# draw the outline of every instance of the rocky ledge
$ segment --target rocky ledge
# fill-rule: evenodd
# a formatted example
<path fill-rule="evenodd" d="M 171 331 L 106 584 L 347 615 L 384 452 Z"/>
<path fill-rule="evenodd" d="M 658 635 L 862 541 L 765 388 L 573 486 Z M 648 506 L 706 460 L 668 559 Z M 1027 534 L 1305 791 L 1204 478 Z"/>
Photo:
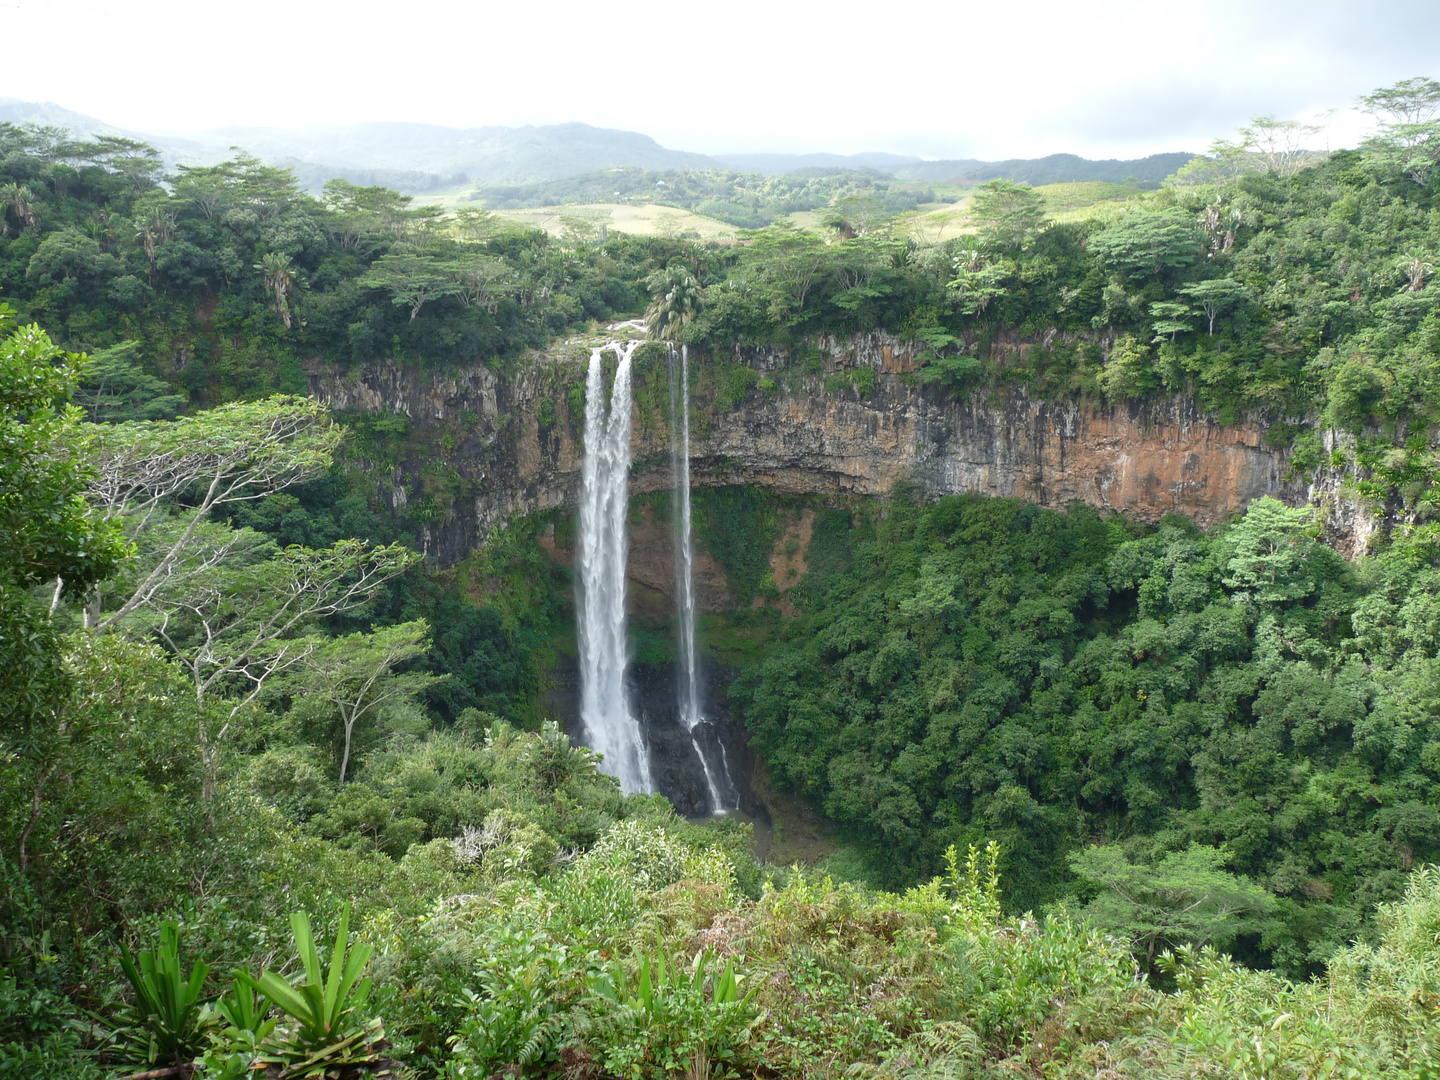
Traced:
<path fill-rule="evenodd" d="M 932 496 L 968 492 L 1014 497 L 1057 508 L 1077 501 L 1151 521 L 1176 512 L 1208 528 L 1265 494 L 1299 505 L 1312 496 L 1307 482 L 1287 479 L 1285 454 L 1265 445 L 1265 423 L 1256 419 L 1223 426 L 1183 397 L 1113 406 L 1072 400 L 1036 400 L 1020 386 L 960 400 L 915 378 L 916 346 L 881 333 L 819 342 L 819 361 L 803 374 L 774 350 L 738 350 L 724 362 L 749 366 L 758 378 L 742 399 L 723 409 L 702 382 L 692 413 L 692 478 L 697 486 L 753 484 L 793 494 L 878 496 L 906 482 Z M 411 433 L 403 459 L 375 469 L 382 493 L 397 510 L 428 497 L 421 523 L 424 548 L 444 565 L 460 560 L 505 519 L 573 502 L 578 484 L 581 417 L 574 413 L 588 350 L 574 343 L 551 353 L 530 355 L 505 376 L 479 363 L 431 373 L 380 360 L 343 370 L 316 365 L 311 374 L 313 393 L 339 411 L 392 412 L 408 418 Z M 634 421 L 632 492 L 641 493 L 670 486 L 669 433 L 660 395 L 637 390 Z M 649 375 L 664 380 L 663 365 Z"/>

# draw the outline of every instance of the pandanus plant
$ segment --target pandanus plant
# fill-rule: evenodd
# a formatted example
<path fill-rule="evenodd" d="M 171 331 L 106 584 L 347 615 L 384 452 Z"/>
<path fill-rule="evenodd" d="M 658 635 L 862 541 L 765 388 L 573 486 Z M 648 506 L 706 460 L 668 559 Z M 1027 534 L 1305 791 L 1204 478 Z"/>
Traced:
<path fill-rule="evenodd" d="M 247 973 L 241 971 L 236 974 L 231 992 L 223 996 L 215 1003 L 213 1019 L 218 1030 L 211 1030 L 211 1045 L 203 1060 L 205 1080 L 237 1080 L 250 1076 L 262 1041 L 273 1033 L 277 1021 L 266 1018 L 272 1007 L 263 995 L 258 995 L 246 981 Z"/>
<path fill-rule="evenodd" d="M 262 272 L 264 279 L 264 287 L 273 292 L 275 309 L 287 329 L 292 328 L 292 317 L 288 306 L 287 295 L 295 289 L 299 283 L 299 272 L 286 254 L 279 252 L 271 252 L 263 255 L 261 262 L 256 264 L 254 268 Z"/>
<path fill-rule="evenodd" d="M 1425 288 L 1426 279 L 1434 274 L 1437 262 L 1431 254 L 1420 249 L 1410 248 L 1398 260 L 1399 267 L 1408 282 L 1403 291 L 1418 292 Z"/>
<path fill-rule="evenodd" d="M 33 228 L 38 220 L 33 204 L 36 196 L 28 186 L 11 183 L 0 187 L 0 237 L 8 236 L 9 229 L 6 214 L 7 209 L 13 214 L 22 228 Z"/>
<path fill-rule="evenodd" d="M 242 972 L 236 979 L 262 995 L 291 1018 L 292 1023 L 279 1025 L 261 1044 L 255 1063 L 276 1067 L 282 1080 L 318 1080 L 348 1075 L 379 1061 L 384 1044 L 383 1024 L 378 1017 L 365 1021 L 361 1012 L 370 994 L 371 980 L 361 975 L 373 952 L 372 945 L 359 942 L 348 948 L 349 907 L 347 903 L 342 913 L 327 973 L 323 968 L 308 916 L 303 912 L 292 913 L 291 923 L 304 977 L 295 983 L 268 969 L 257 980 Z"/>
<path fill-rule="evenodd" d="M 671 340 L 677 337 L 680 331 L 696 317 L 702 302 L 702 288 L 694 276 L 681 265 L 676 264 L 651 274 L 646 280 L 646 286 L 653 296 L 645 317 L 648 336 L 657 340 Z"/>
<path fill-rule="evenodd" d="M 179 955 L 179 927 L 173 921 L 162 924 L 156 947 L 133 956 L 122 941 L 121 948 L 121 966 L 135 993 L 130 1036 L 137 1058 L 151 1065 L 174 1067 L 177 1072 L 192 1062 L 204 1050 L 206 1043 L 201 995 L 209 968 L 202 960 L 195 963 L 188 978 L 183 975 Z"/>
<path fill-rule="evenodd" d="M 714 954 L 708 950 L 697 954 L 692 960 L 688 975 L 678 959 L 667 960 L 663 950 L 658 950 L 653 965 L 650 955 L 643 956 L 638 975 L 631 979 L 622 965 L 614 965 L 610 971 L 592 975 L 586 980 L 592 991 L 613 1004 L 627 1006 L 651 1020 L 661 1016 L 675 998 L 686 998 L 684 1006 L 697 1003 L 704 1009 L 706 1005 L 704 989 Z M 758 984 L 742 997 L 739 992 L 740 981 L 734 969 L 733 960 L 727 960 L 724 968 L 715 973 L 709 1006 L 719 1008 L 747 1006 L 758 988 Z"/>

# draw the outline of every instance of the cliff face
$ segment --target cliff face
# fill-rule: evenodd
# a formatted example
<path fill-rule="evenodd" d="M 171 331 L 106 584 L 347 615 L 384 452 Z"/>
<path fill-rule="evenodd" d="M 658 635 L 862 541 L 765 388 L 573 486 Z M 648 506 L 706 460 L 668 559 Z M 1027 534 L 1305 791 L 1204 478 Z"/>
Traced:
<path fill-rule="evenodd" d="M 692 407 L 692 480 L 695 485 L 755 484 L 791 494 L 884 495 L 904 481 L 932 495 L 967 492 L 1010 496 L 1057 508 L 1078 501 L 1152 521 L 1168 513 L 1184 514 L 1207 528 L 1266 493 L 1296 504 L 1309 498 L 1306 484 L 1286 481 L 1284 454 L 1265 446 L 1261 424 L 1219 425 L 1182 399 L 1117 407 L 1033 400 L 1020 388 L 964 402 L 906 376 L 916 365 L 912 347 L 886 335 L 822 342 L 819 369 L 800 374 L 778 352 L 739 351 L 727 361 L 749 366 L 761 378 L 737 405 L 720 409 L 702 379 Z M 423 538 L 427 552 L 447 564 L 461 558 L 506 519 L 572 502 L 579 481 L 581 417 L 571 414 L 572 389 L 582 382 L 588 349 L 575 348 L 526 360 L 518 374 L 503 377 L 480 365 L 433 375 L 380 362 L 341 372 L 320 368 L 311 373 L 313 393 L 337 409 L 401 413 L 412 423 L 408 457 L 378 473 L 382 492 L 397 510 L 425 498 Z M 663 362 L 641 377 L 634 420 L 632 492 L 664 490 L 671 485 L 667 418 L 643 391 L 644 378 L 665 380 Z"/>

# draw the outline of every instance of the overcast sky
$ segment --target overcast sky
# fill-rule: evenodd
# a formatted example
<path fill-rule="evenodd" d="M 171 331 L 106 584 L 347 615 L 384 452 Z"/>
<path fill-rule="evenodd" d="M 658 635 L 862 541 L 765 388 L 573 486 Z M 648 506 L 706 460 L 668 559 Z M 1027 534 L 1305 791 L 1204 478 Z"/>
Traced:
<path fill-rule="evenodd" d="M 1067 151 L 1100 158 L 1202 148 L 1252 115 L 1305 116 L 1348 107 L 1359 93 L 1416 74 L 1440 77 L 1440 3 L 1435 0 L 1171 0 L 1083 2 L 1072 0 L 921 0 L 866 4 L 747 0 L 713 3 L 571 0 L 378 0 L 247 2 L 216 0 L 0 0 L 0 96 L 52 102 L 137 131 L 175 133 L 238 124 L 297 128 L 400 119 L 463 127 L 572 121 L 643 131 L 669 147 L 703 152 L 884 150 L 930 157 L 1004 158 Z M 1334 147 L 1354 142 L 1358 119 L 1338 115 L 1328 137 Z"/>

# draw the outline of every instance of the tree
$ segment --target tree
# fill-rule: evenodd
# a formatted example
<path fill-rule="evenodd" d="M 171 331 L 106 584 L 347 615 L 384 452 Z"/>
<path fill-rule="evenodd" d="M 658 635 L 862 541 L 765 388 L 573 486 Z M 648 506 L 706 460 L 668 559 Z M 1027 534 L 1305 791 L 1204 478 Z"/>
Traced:
<path fill-rule="evenodd" d="M 1359 100 L 1360 108 L 1380 121 L 1380 130 L 1363 147 L 1366 159 L 1372 163 L 1404 172 L 1417 184 L 1424 186 L 1440 160 L 1440 121 L 1435 120 L 1440 111 L 1440 82 L 1422 78 L 1409 78 L 1366 95 Z"/>
<path fill-rule="evenodd" d="M 1046 225 L 1044 198 L 1030 187 L 998 178 L 983 184 L 969 211 L 969 218 L 983 247 L 999 253 L 1017 254 L 1029 247 Z"/>
<path fill-rule="evenodd" d="M 338 777 L 339 784 L 345 784 L 352 748 L 352 738 L 357 722 L 386 703 L 414 695 L 449 676 L 420 672 L 394 673 L 395 667 L 424 654 L 430 648 L 428 624 L 422 620 L 331 638 L 313 639 L 299 669 L 282 682 L 281 690 L 292 695 L 302 694 L 328 702 L 338 713 L 344 738 Z"/>
<path fill-rule="evenodd" d="M 134 220 L 135 235 L 141 241 L 148 262 L 154 267 L 159 246 L 170 239 L 173 235 L 176 223 L 163 195 L 147 196 L 145 205 L 137 207 L 138 212 Z"/>
<path fill-rule="evenodd" d="M 476 253 L 463 253 L 443 261 L 442 265 L 457 287 L 455 294 L 464 306 L 481 306 L 493 314 L 498 310 L 499 298 L 505 291 L 516 284 L 517 274 L 499 257 Z"/>
<path fill-rule="evenodd" d="M 836 231 L 840 239 L 847 240 L 866 235 L 887 218 L 884 204 L 874 196 L 869 194 L 849 196 L 839 199 L 824 212 L 823 225 Z"/>
<path fill-rule="evenodd" d="M 83 408 L 92 423 L 115 423 L 138 420 L 172 420 L 187 402 L 187 396 L 169 393 L 170 387 L 162 380 L 145 372 L 139 360 L 140 344 L 132 341 L 93 354 L 76 387 L 73 400 Z"/>
<path fill-rule="evenodd" d="M 1291 508 L 1268 496 L 1251 502 L 1244 516 L 1225 533 L 1221 546 L 1227 557 L 1223 563 L 1222 583 L 1239 595 L 1263 605 L 1286 603 L 1302 598 L 1315 590 L 1316 584 L 1305 565 L 1315 543 L 1303 533 L 1312 516 L 1308 507 Z"/>
<path fill-rule="evenodd" d="M 1217 201 L 1208 204 L 1200 220 L 1200 226 L 1208 241 L 1206 255 L 1208 260 L 1222 256 L 1231 250 L 1237 238 L 1237 230 L 1241 222 L 1241 215 L 1238 209 L 1227 207 L 1223 202 Z"/>
<path fill-rule="evenodd" d="M 84 367 L 85 357 L 62 352 L 38 326 L 31 324 L 0 337 L 0 551 L 4 552 L 2 576 L 21 588 L 57 579 L 67 590 L 81 590 L 111 574 L 128 553 L 117 526 L 95 516 L 83 495 L 97 475 L 85 455 L 90 442 L 79 408 L 65 405 Z M 0 332 L 5 330 L 13 317 L 8 305 L 0 304 Z"/>
<path fill-rule="evenodd" d="M 560 216 L 562 240 L 567 247 L 578 248 L 589 246 L 596 243 L 603 244 L 607 238 L 612 215 L 609 210 L 589 210 L 581 209 Z"/>
<path fill-rule="evenodd" d="M 65 228 L 46 235 L 28 262 L 26 279 L 42 287 L 71 279 L 83 282 L 90 282 L 114 274 L 119 266 L 113 255 L 102 251 L 97 241 L 72 228 Z"/>
<path fill-rule="evenodd" d="M 380 257 L 360 280 L 361 285 L 390 292 L 394 305 L 410 308 L 410 321 L 414 320 L 425 303 L 442 297 L 456 295 L 461 291 L 461 287 L 438 259 L 428 255 L 388 254 Z"/>
<path fill-rule="evenodd" d="M 278 217 L 287 209 L 306 200 L 290 169 L 267 166 L 258 159 L 240 152 L 234 159 L 212 166 L 179 165 L 175 185 L 177 195 L 187 199 L 198 193 L 215 210 L 227 206 L 244 206 L 260 221 L 269 221 Z"/>
<path fill-rule="evenodd" d="M 1360 432 L 1367 421 L 1382 412 L 1388 394 L 1395 382 L 1393 374 L 1379 368 L 1362 355 L 1344 361 L 1330 376 L 1324 419 L 1329 426 L 1354 433 Z"/>
<path fill-rule="evenodd" d="M 1177 291 L 1182 295 L 1189 297 L 1203 312 L 1208 319 L 1208 335 L 1213 337 L 1215 321 L 1220 314 L 1240 301 L 1245 295 L 1244 286 L 1229 277 L 1224 277 L 1181 286 Z"/>
<path fill-rule="evenodd" d="M 1304 148 L 1304 141 L 1321 130 L 1318 126 L 1306 125 L 1294 120 L 1281 121 L 1269 116 L 1261 116 L 1251 120 L 1249 124 L 1240 129 L 1239 148 L 1264 170 L 1287 178 L 1311 163 L 1319 155 Z"/>
<path fill-rule="evenodd" d="M 28 797 L 23 824 L 18 831 L 16 855 L 22 874 L 27 865 L 27 840 L 40 812 L 43 789 L 56 768 L 63 745 L 77 733 L 60 719 L 72 686 L 51 617 L 64 587 L 77 592 L 113 572 L 128 553 L 117 528 L 97 519 L 83 497 L 89 475 L 80 409 L 64 405 L 83 367 L 84 357 L 61 352 L 34 324 L 0 336 L 0 550 L 5 553 L 0 565 L 0 762 L 13 766 Z M 55 581 L 49 612 L 26 593 L 29 587 Z M 13 318 L 8 306 L 0 303 L 0 332 Z"/>
<path fill-rule="evenodd" d="M 1411 248 L 1402 254 L 1397 260 L 1398 267 L 1407 279 L 1406 291 L 1419 292 L 1424 288 L 1427 277 L 1433 274 L 1436 268 L 1434 257 L 1428 252 L 1419 248 Z"/>
<path fill-rule="evenodd" d="M 238 714 L 265 691 L 271 679 L 302 664 L 318 648 L 316 638 L 304 636 L 316 621 L 359 608 L 371 600 L 384 583 L 404 571 L 421 557 L 399 544 L 372 547 L 359 540 L 344 540 L 327 549 L 289 547 L 264 558 L 270 547 L 248 531 L 212 524 L 206 532 L 207 545 L 191 552 L 193 564 L 170 563 L 177 571 L 147 593 L 143 603 L 133 608 L 124 625 L 134 636 L 155 636 L 186 672 L 195 697 L 205 778 L 204 797 L 208 804 L 217 789 L 220 746 Z M 212 730 L 212 715 L 218 715 L 219 730 Z M 217 711 L 214 699 L 225 699 Z"/>
<path fill-rule="evenodd" d="M 828 247 L 819 235 L 799 230 L 786 219 L 749 235 L 738 253 L 738 262 L 728 281 L 709 290 L 705 298 L 711 317 L 724 310 L 727 302 L 742 304 L 758 318 L 775 326 L 788 327 L 803 317 L 807 300 L 827 262 Z"/>
<path fill-rule="evenodd" d="M 484 242 L 497 235 L 505 226 L 505 222 L 494 215 L 491 211 L 470 207 L 457 210 L 454 216 L 455 225 L 464 237 L 473 242 Z"/>
<path fill-rule="evenodd" d="M 8 236 L 9 228 L 6 216 L 7 212 L 15 217 L 20 228 L 34 228 L 39 220 L 34 208 L 35 196 L 32 190 L 27 186 L 14 183 L 0 185 L 0 238 Z"/>
<path fill-rule="evenodd" d="M 1132 278 L 1157 276 L 1167 269 L 1175 269 L 1191 264 L 1200 250 L 1194 223 L 1183 211 L 1176 209 L 1159 212 L 1134 212 L 1126 214 L 1114 223 L 1089 238 L 1087 247 L 1108 266 Z"/>
<path fill-rule="evenodd" d="M 1154 864 L 1133 863 L 1116 844 L 1088 847 L 1070 857 L 1071 869 L 1085 886 L 1098 893 L 1084 908 L 1084 915 L 1097 927 L 1127 938 L 1153 969 L 1158 951 L 1184 945 L 1227 944 L 1241 934 L 1257 930 L 1276 907 L 1274 898 L 1264 889 L 1247 878 L 1224 871 L 1225 851 L 1193 844 L 1184 851 L 1168 854 Z"/>
<path fill-rule="evenodd" d="M 1190 187 L 1223 184 L 1247 173 L 1268 172 L 1287 177 L 1323 158 L 1324 154 L 1304 148 L 1304 142 L 1322 128 L 1291 120 L 1283 121 L 1267 116 L 1255 117 L 1241 128 L 1236 139 L 1215 139 L 1206 154 L 1196 156 L 1167 181 L 1167 186 Z"/>
<path fill-rule="evenodd" d="M 1167 336 L 1173 342 L 1179 333 L 1188 333 L 1193 328 L 1185 320 L 1193 314 L 1192 308 L 1187 304 L 1171 301 L 1156 301 L 1149 305 L 1151 314 L 1156 320 L 1152 325 L 1156 342 Z"/>
<path fill-rule="evenodd" d="M 154 188 L 162 177 L 164 167 L 159 151 L 144 142 L 113 134 L 97 134 L 86 140 L 65 140 L 55 149 L 56 157 L 80 167 L 97 166 L 112 174 L 126 178 L 134 189 Z"/>
<path fill-rule="evenodd" d="M 978 249 L 961 250 L 954 256 L 953 265 L 955 275 L 947 284 L 960 300 L 962 308 L 967 315 L 975 315 L 983 313 L 994 299 L 1004 297 L 1007 291 L 1001 283 L 1009 276 L 1012 264 L 1006 261 L 995 261 L 988 258 Z"/>
<path fill-rule="evenodd" d="M 1422 77 L 1415 77 L 1400 81 L 1389 87 L 1378 89 L 1360 98 L 1358 103 L 1363 110 L 1387 123 L 1416 124 L 1431 119 L 1440 113 L 1440 82 Z"/>
<path fill-rule="evenodd" d="M 86 620 L 104 632 L 145 602 L 178 570 L 181 558 L 213 511 L 231 503 L 258 499 L 312 477 L 330 466 L 344 431 L 330 421 L 322 405 L 312 400 L 277 396 L 263 401 L 235 403 L 172 422 L 130 422 L 97 429 L 93 432 L 95 469 L 90 478 L 89 497 L 106 521 L 124 521 L 128 533 L 135 539 L 165 521 L 180 522 L 180 528 L 158 545 L 148 543 L 141 572 L 118 607 L 102 619 L 98 598 Z M 184 511 L 177 519 L 168 514 L 177 505 Z"/>
<path fill-rule="evenodd" d="M 648 336 L 656 340 L 676 340 L 683 329 L 696 317 L 701 306 L 701 287 L 695 277 L 681 264 L 673 263 L 664 270 L 655 272 L 647 277 L 645 284 L 652 297 L 645 319 Z"/>
<path fill-rule="evenodd" d="M 1100 385 L 1108 400 L 1113 403 L 1143 397 L 1157 389 L 1160 383 L 1151 365 L 1148 346 L 1136 340 L 1133 336 L 1123 335 L 1114 342 L 1099 378 Z"/>
<path fill-rule="evenodd" d="M 292 318 L 288 305 L 287 296 L 298 284 L 299 274 L 289 257 L 282 252 L 267 252 L 253 268 L 262 272 L 265 288 L 273 293 L 275 310 L 288 331 L 292 325 Z"/>

